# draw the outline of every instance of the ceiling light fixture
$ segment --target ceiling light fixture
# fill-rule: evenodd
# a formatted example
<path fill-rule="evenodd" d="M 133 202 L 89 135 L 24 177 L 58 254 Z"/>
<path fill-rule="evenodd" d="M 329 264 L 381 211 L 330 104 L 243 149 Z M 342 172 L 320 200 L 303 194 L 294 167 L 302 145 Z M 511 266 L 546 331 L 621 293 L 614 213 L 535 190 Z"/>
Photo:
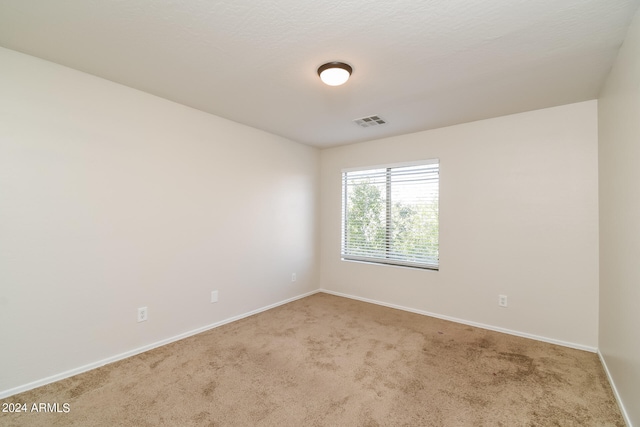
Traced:
<path fill-rule="evenodd" d="M 344 84 L 349 78 L 352 72 L 352 68 L 350 65 L 340 62 L 330 62 L 323 65 L 318 68 L 318 74 L 321 80 L 326 84 L 332 86 L 338 86 Z"/>

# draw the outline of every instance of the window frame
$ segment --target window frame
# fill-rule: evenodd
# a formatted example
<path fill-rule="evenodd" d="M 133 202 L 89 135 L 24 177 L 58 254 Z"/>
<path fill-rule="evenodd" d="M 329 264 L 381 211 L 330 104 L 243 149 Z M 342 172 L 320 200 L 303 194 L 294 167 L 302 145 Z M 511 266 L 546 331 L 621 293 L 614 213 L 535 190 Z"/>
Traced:
<path fill-rule="evenodd" d="M 341 192 L 342 196 L 341 217 L 341 240 L 340 255 L 342 261 L 360 262 L 381 265 L 387 265 L 404 267 L 435 271 L 439 271 L 440 266 L 439 253 L 439 242 L 440 238 L 439 227 L 440 175 L 440 158 L 429 159 L 407 162 L 346 168 L 341 170 Z M 393 228 L 392 209 L 393 211 L 390 195 L 393 190 L 391 179 L 392 177 L 392 169 L 420 166 L 427 166 L 429 165 L 437 165 L 438 182 L 437 185 L 437 216 L 438 227 L 437 242 L 437 256 L 435 264 L 423 262 L 404 261 L 396 259 L 389 258 L 390 248 L 392 241 L 391 237 Z M 385 236 L 384 240 L 385 250 L 385 258 L 345 254 L 346 250 L 348 205 L 347 176 L 350 172 L 373 171 L 377 169 L 386 169 L 385 188 L 385 201 L 384 205 L 385 213 Z"/>

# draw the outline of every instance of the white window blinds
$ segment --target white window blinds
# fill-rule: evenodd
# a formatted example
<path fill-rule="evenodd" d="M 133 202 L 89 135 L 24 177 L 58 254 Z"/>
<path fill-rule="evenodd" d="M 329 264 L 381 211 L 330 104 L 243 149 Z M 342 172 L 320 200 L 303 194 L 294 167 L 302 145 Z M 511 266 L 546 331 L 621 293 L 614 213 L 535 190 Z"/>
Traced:
<path fill-rule="evenodd" d="M 342 247 L 341 254 L 343 259 L 434 269 L 438 269 L 439 254 L 438 249 L 439 228 L 438 213 L 439 191 L 439 163 L 436 159 L 417 164 L 343 172 Z"/>

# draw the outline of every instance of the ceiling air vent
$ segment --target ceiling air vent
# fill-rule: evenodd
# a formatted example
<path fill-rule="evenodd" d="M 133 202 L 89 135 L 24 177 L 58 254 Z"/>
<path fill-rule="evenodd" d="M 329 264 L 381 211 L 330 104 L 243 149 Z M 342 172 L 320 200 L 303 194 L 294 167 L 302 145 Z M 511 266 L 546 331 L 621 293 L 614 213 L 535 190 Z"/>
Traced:
<path fill-rule="evenodd" d="M 373 116 L 366 117 L 353 120 L 353 122 L 360 126 L 365 128 L 380 125 L 382 125 L 386 123 L 386 121 L 377 115 L 373 115 Z"/>

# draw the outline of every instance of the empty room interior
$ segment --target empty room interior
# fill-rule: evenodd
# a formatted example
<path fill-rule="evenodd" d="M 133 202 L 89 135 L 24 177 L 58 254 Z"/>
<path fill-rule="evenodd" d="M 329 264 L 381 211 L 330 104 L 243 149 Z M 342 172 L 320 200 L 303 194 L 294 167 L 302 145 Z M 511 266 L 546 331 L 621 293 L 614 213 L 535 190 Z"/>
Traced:
<path fill-rule="evenodd" d="M 640 426 L 640 11 L 640 0 L 340 1 L 69 0 L 64 2 L 0 0 L 0 425 L 209 425 Z"/>

